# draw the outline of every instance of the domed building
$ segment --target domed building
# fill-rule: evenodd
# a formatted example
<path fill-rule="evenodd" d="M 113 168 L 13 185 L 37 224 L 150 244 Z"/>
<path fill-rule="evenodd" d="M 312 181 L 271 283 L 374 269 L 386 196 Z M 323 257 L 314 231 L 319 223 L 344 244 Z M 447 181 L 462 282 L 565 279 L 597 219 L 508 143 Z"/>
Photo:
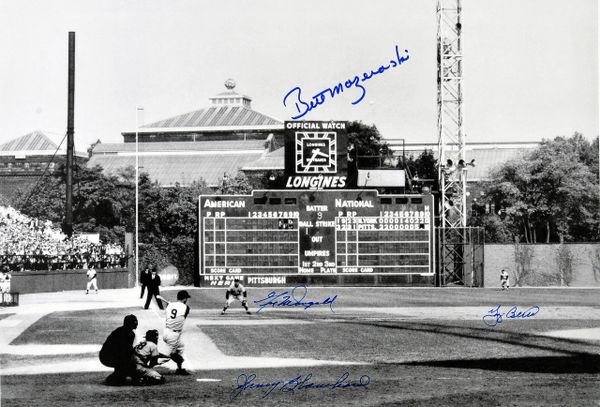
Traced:
<path fill-rule="evenodd" d="M 138 145 L 138 155 L 140 171 L 148 173 L 151 179 L 165 186 L 177 184 L 184 185 L 203 179 L 210 185 L 215 186 L 221 185 L 224 175 L 233 176 L 244 166 L 259 159 L 265 155 L 283 145 L 283 122 L 270 116 L 252 109 L 250 97 L 235 92 L 235 81 L 230 79 L 225 82 L 226 91 L 209 98 L 209 105 L 203 108 L 141 126 L 137 131 Z M 126 131 L 122 133 L 124 143 L 99 143 L 94 147 L 88 166 L 101 165 L 107 173 L 115 173 L 119 168 L 135 167 L 136 145 L 136 131 Z"/>

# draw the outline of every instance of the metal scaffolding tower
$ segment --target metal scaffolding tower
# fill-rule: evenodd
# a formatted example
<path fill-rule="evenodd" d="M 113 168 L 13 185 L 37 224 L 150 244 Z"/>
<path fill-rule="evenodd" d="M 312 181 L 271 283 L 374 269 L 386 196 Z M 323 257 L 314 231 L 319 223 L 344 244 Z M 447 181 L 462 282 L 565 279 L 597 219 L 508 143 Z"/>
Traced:
<path fill-rule="evenodd" d="M 466 212 L 466 185 L 465 136 L 463 130 L 463 85 L 461 31 L 461 0 L 437 0 L 437 49 L 438 71 L 437 81 L 439 170 L 439 182 L 440 198 L 439 216 L 440 216 L 438 285 L 464 284 L 464 264 L 462 244 L 465 240 Z"/>

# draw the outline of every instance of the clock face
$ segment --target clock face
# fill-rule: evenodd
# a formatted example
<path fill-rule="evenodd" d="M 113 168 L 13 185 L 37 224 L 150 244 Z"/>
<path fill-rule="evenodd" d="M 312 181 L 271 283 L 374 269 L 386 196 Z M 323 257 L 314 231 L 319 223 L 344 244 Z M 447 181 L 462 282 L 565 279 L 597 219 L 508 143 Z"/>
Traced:
<path fill-rule="evenodd" d="M 337 173 L 336 132 L 296 132 L 295 136 L 296 140 L 295 168 L 297 173 Z"/>

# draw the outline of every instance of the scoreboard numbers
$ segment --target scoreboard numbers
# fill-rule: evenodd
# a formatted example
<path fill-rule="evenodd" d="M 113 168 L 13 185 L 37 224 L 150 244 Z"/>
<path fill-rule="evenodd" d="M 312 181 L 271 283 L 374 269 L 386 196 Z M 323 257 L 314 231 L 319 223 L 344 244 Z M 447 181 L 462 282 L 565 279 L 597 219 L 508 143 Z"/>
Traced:
<path fill-rule="evenodd" d="M 380 195 L 374 190 L 351 191 L 317 190 L 272 190 L 255 192 L 247 196 L 199 196 L 199 233 L 201 276 L 206 281 L 212 281 L 211 276 L 240 275 L 244 276 L 341 275 L 433 275 L 433 197 L 429 195 Z"/>

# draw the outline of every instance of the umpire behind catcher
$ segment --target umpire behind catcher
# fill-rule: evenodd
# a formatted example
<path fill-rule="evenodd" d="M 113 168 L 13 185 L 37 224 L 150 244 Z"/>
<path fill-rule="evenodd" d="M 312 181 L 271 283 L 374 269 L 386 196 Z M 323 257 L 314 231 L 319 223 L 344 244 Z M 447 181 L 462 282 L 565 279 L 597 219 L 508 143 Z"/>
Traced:
<path fill-rule="evenodd" d="M 114 368 L 114 372 L 106 378 L 106 383 L 110 385 L 120 385 L 125 384 L 127 377 L 132 377 L 135 373 L 135 364 L 133 360 L 134 349 L 133 344 L 135 340 L 135 330 L 139 324 L 136 315 L 127 315 L 124 319 L 123 326 L 116 329 L 108 336 L 99 353 L 99 359 L 103 365 Z"/>

